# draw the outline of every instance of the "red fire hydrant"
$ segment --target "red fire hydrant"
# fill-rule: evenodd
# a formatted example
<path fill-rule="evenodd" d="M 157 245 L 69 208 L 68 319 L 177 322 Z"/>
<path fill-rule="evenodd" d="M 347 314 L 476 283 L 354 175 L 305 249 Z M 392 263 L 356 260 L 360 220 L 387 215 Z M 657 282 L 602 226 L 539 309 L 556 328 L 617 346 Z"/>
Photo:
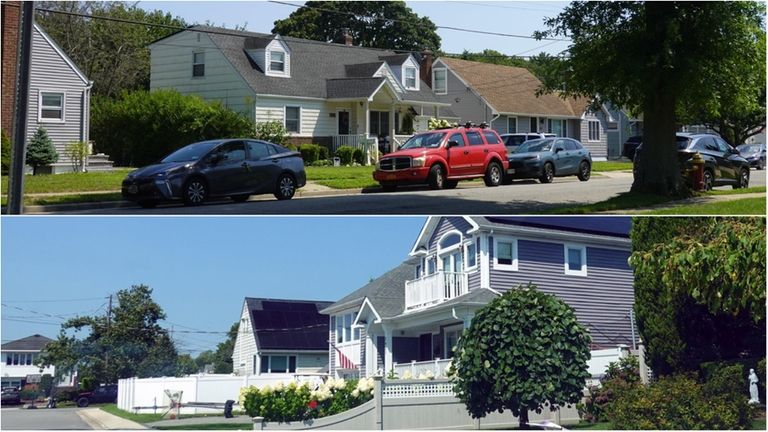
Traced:
<path fill-rule="evenodd" d="M 691 169 L 689 171 L 693 189 L 697 191 L 702 191 L 705 189 L 704 178 L 704 164 L 705 162 L 699 152 L 696 152 L 690 161 L 691 165 Z"/>

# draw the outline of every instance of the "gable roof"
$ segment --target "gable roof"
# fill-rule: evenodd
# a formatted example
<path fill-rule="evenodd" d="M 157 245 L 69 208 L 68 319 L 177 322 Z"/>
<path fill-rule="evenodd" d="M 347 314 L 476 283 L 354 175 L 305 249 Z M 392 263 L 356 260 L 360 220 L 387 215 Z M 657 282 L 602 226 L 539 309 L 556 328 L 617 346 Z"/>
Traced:
<path fill-rule="evenodd" d="M 391 66 L 399 66 L 406 62 L 411 56 L 411 54 L 405 53 L 404 54 L 384 55 L 378 58 L 387 62 Z"/>
<path fill-rule="evenodd" d="M 2 351 L 40 351 L 49 343 L 54 340 L 38 334 L 34 334 L 34 335 L 5 343 L 1 347 Z"/>
<path fill-rule="evenodd" d="M 321 315 L 319 311 L 330 306 L 333 302 L 255 298 L 245 297 L 245 303 L 249 311 L 255 339 L 260 350 L 276 350 L 297 351 L 306 350 L 319 351 L 328 349 L 327 343 L 329 327 L 327 316 Z"/>
<path fill-rule="evenodd" d="M 444 64 L 470 86 L 500 114 L 521 114 L 575 118 L 580 118 L 588 108 L 590 102 L 589 98 L 573 98 L 563 99 L 555 94 L 546 94 L 536 97 L 536 91 L 542 83 L 530 71 L 524 68 L 469 61 L 451 58 L 442 57 L 436 60 Z"/>

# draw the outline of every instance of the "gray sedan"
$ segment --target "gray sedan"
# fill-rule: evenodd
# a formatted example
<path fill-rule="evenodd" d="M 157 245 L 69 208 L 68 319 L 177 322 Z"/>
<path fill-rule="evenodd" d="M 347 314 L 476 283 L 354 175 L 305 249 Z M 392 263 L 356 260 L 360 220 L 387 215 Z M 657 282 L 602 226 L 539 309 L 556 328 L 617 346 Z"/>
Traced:
<path fill-rule="evenodd" d="M 583 147 L 579 141 L 569 138 L 547 138 L 527 141 L 520 145 L 514 153 L 508 155 L 509 165 L 505 179 L 538 178 L 541 183 L 551 183 L 554 177 L 575 175 L 582 181 L 590 180 L 592 161 L 589 151 Z"/>

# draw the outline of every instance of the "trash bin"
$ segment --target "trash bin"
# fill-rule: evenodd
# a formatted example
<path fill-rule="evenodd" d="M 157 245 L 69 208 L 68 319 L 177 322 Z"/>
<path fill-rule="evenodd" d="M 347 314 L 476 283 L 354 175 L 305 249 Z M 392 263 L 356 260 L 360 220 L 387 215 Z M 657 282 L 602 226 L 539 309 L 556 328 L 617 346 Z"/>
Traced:
<path fill-rule="evenodd" d="M 335 167 L 339 167 L 340 165 L 340 158 L 338 157 L 333 157 L 332 159 L 334 168 Z"/>

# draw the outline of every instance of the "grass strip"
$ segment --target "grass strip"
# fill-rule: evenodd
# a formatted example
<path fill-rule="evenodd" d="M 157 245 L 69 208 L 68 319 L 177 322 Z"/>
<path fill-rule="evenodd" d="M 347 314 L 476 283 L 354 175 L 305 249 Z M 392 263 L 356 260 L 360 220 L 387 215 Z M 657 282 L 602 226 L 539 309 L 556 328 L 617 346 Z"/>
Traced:
<path fill-rule="evenodd" d="M 46 193 L 79 192 L 92 191 L 120 190 L 123 179 L 133 168 L 118 168 L 111 172 L 66 173 L 62 174 L 36 175 L 26 175 L 24 179 L 24 190 L 25 194 Z M 8 186 L 8 176 L 2 176 L 2 194 L 7 194 Z"/>
<path fill-rule="evenodd" d="M 651 210 L 642 214 L 663 215 L 765 215 L 766 209 L 766 198 L 764 197 L 749 198 L 690 205 L 684 205 L 661 209 Z"/>
<path fill-rule="evenodd" d="M 591 204 L 583 205 L 576 204 L 558 207 L 546 210 L 545 213 L 554 214 L 584 214 L 600 212 L 621 210 L 643 208 L 661 204 L 674 200 L 669 197 L 660 196 L 655 194 L 645 193 L 626 192 L 618 195 L 607 200 Z"/>
<path fill-rule="evenodd" d="M 124 411 L 120 409 L 114 404 L 106 404 L 102 406 L 101 405 L 100 409 L 110 414 L 132 421 L 139 423 L 149 423 L 157 421 L 163 420 L 162 414 L 136 414 Z"/>
<path fill-rule="evenodd" d="M 630 171 L 634 168 L 632 162 L 612 161 L 593 161 L 592 166 L 592 171 L 595 172 L 620 171 Z"/>

